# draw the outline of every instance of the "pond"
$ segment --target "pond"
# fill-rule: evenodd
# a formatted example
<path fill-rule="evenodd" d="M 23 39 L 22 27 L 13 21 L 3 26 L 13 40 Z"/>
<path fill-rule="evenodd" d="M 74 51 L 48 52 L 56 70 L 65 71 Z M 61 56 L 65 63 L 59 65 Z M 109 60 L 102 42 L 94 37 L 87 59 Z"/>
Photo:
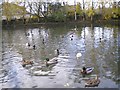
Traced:
<path fill-rule="evenodd" d="M 4 88 L 8 88 L 6 87 L 13 88 L 84 88 L 85 86 L 86 79 L 93 78 L 97 75 L 99 76 L 100 82 L 97 88 L 118 88 L 120 77 L 119 79 L 118 72 L 118 61 L 119 63 L 118 57 L 119 59 L 118 50 L 118 33 L 120 33 L 120 32 L 117 27 L 113 26 L 97 26 L 90 24 L 92 25 L 83 25 L 75 24 L 77 25 L 69 24 L 51 24 L 49 25 L 38 25 L 9 27 L 3 28 L 2 33 L 2 63 L 1 61 L 2 66 L 0 69 L 0 85 Z M 88 67 L 94 67 L 94 69 L 92 73 L 83 77 L 81 73 L 80 74 L 80 70 L 83 66 Z M 52 59 L 56 58 L 58 61 L 58 63 L 51 65 L 47 67 L 45 64 L 45 59 L 47 58 Z M 33 65 L 27 65 L 23 68 L 22 63 L 23 59 L 33 61 Z M 41 67 L 45 74 L 45 72 L 49 72 L 49 74 L 44 76 L 45 75 L 35 75 L 34 73 L 41 70 Z M 82 55 L 78 58 L 75 56 L 79 53 Z M 59 55 L 56 55 L 56 50 L 58 49 L 59 51 Z M 35 46 L 34 48 L 32 47 Z"/>

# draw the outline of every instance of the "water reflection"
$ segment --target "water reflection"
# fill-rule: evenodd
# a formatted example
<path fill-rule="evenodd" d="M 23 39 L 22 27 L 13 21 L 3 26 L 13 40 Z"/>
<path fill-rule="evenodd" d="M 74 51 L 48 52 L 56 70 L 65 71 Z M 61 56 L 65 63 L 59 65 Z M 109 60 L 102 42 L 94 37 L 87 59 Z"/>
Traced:
<path fill-rule="evenodd" d="M 117 87 L 117 83 L 118 81 L 116 80 L 118 67 L 117 65 L 118 61 L 118 44 L 117 46 L 118 40 L 117 42 L 118 34 L 118 28 L 112 27 L 93 27 L 93 25 L 90 27 L 77 26 L 77 25 L 73 26 L 65 25 L 64 26 L 58 25 L 54 26 L 50 25 L 52 26 L 38 26 L 34 28 L 30 28 L 26 27 L 22 28 L 6 29 L 3 30 L 3 52 L 13 51 L 19 53 L 23 59 L 32 60 L 35 62 L 35 66 L 39 66 L 43 65 L 45 59 L 48 58 L 52 59 L 56 56 L 54 52 L 57 48 L 58 50 L 59 48 L 60 54 L 58 57 L 59 63 L 54 66 L 50 67 L 50 69 L 47 69 L 55 73 L 55 77 L 52 77 L 52 81 L 47 77 L 45 78 L 32 76 L 32 79 L 34 79 L 35 85 L 37 87 L 45 87 L 46 83 L 50 85 L 46 87 L 84 87 L 84 80 L 81 79 L 83 78 L 80 73 L 80 69 L 83 65 L 88 66 L 94 67 L 95 68 L 93 73 L 92 74 L 87 76 L 88 78 L 93 76 L 96 74 L 100 76 L 101 82 L 99 86 L 97 87 L 108 87 L 108 88 L 112 87 Z M 3 64 L 5 61 L 10 62 L 16 62 L 16 58 L 11 61 L 8 59 L 3 59 Z M 82 55 L 77 61 L 76 56 L 77 53 L 81 53 Z M 26 87 L 27 85 L 22 84 L 24 85 L 17 85 L 20 87 Z M 11 63 L 10 66 L 7 63 L 5 68 L 6 71 L 6 67 L 11 67 Z M 41 83 L 36 83 L 40 80 L 44 81 Z M 10 56 L 5 54 L 6 58 Z M 13 70 L 15 69 L 10 69 L 6 72 Z M 19 77 L 19 82 L 22 83 L 22 82 Z M 28 42 L 30 45 L 30 47 L 27 46 Z M 34 44 L 35 45 L 35 49 L 33 49 Z M 31 75 L 25 75 L 28 77 Z M 13 68 L 17 66 L 13 65 L 14 66 Z M 18 66 L 17 69 L 19 69 Z M 8 76 L 9 78 L 9 73 Z"/>

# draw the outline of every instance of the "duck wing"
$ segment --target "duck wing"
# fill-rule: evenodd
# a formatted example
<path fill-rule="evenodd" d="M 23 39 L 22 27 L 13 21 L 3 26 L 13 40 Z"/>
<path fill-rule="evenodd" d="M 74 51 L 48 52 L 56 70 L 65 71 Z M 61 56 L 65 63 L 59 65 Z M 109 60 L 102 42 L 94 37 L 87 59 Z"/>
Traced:
<path fill-rule="evenodd" d="M 88 75 L 90 73 L 95 69 L 93 67 L 87 67 L 86 71 Z"/>

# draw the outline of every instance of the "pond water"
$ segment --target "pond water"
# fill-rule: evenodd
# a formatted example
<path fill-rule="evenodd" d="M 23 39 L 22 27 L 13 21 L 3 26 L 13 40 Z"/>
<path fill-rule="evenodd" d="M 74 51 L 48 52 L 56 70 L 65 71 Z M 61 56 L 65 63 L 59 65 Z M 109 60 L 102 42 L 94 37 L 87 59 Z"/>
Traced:
<path fill-rule="evenodd" d="M 118 29 L 118 27 L 102 26 L 96 26 L 92 25 L 88 26 L 87 25 L 83 26 L 79 25 L 72 25 L 56 24 L 53 24 L 49 25 L 32 25 L 28 27 L 28 26 L 11 27 L 3 28 L 2 33 L 2 67 L 0 67 L 0 85 L 3 88 L 9 87 L 10 88 L 84 88 L 85 86 L 85 79 L 89 78 L 93 78 L 97 75 L 98 75 L 100 80 L 100 85 L 99 83 L 98 88 L 118 88 L 120 77 L 119 79 L 118 72 L 118 64 L 119 60 L 118 49 L 119 45 L 118 42 L 118 33 L 120 33 Z M 93 72 L 89 75 L 87 75 L 84 77 L 81 75 L 80 70 L 83 66 L 90 67 L 94 67 L 94 68 Z M 46 58 L 52 59 L 55 58 L 59 61 L 58 62 L 57 64 L 51 65 L 47 68 L 44 63 Z M 45 72 L 49 72 L 49 74 L 44 76 L 38 76 L 34 75 L 35 70 L 36 71 L 41 71 L 41 67 L 45 74 Z M 22 66 L 22 62 L 23 58 L 25 60 L 30 60 L 34 62 L 34 64 L 32 65 L 28 65 L 25 67 Z M 76 53 L 81 53 L 82 57 L 76 58 Z M 57 56 L 55 52 L 58 48 L 60 54 Z M 35 45 L 35 49 L 33 49 L 34 44 Z M 30 46 L 27 45 L 29 42 Z"/>

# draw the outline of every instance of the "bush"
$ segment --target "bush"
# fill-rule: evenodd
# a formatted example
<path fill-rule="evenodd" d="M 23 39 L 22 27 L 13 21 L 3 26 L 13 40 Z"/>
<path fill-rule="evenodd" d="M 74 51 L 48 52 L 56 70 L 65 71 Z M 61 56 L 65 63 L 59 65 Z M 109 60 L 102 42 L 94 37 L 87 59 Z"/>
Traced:
<path fill-rule="evenodd" d="M 54 22 L 64 22 L 66 20 L 66 16 L 61 12 L 57 12 L 47 17 L 47 21 Z"/>

